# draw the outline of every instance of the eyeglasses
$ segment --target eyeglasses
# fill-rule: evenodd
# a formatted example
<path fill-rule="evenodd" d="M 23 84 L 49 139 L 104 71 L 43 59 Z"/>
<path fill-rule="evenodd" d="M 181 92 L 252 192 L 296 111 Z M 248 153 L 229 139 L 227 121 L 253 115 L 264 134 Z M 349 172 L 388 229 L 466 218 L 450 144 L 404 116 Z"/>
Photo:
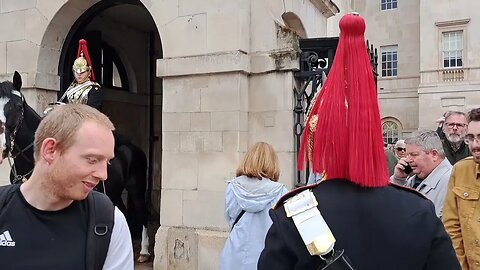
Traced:
<path fill-rule="evenodd" d="M 398 147 L 395 149 L 398 151 L 406 151 L 406 148 Z"/>
<path fill-rule="evenodd" d="M 477 135 L 471 134 L 467 134 L 465 137 L 464 141 L 466 144 L 470 144 L 474 142 L 475 140 L 478 143 L 480 143 L 480 134 L 475 134 Z"/>
<path fill-rule="evenodd" d="M 466 124 L 462 123 L 445 123 L 445 125 L 449 128 L 454 128 L 456 126 L 458 128 L 462 128 L 466 127 Z"/>

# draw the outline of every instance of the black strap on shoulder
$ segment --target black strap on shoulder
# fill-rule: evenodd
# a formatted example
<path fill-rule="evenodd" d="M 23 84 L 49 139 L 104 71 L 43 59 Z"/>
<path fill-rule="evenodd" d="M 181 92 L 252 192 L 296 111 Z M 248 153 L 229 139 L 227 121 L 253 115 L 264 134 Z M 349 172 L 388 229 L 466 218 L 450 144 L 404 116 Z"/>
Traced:
<path fill-rule="evenodd" d="M 86 250 L 86 260 L 87 270 L 102 270 L 107 255 L 114 223 L 114 215 L 115 209 L 109 198 L 105 195 L 96 191 L 92 191 L 87 198 L 89 218 L 88 223 L 88 228 Z"/>
<path fill-rule="evenodd" d="M 16 184 L 9 184 L 11 185 L 0 186 L 0 210 L 2 210 L 2 209 L 10 199 L 14 192 L 18 189 L 20 185 Z"/>
<path fill-rule="evenodd" d="M 246 210 L 242 210 L 237 217 L 234 222 L 232 226 L 232 231 L 234 227 L 238 222 L 243 215 L 244 215 L 245 211 Z"/>

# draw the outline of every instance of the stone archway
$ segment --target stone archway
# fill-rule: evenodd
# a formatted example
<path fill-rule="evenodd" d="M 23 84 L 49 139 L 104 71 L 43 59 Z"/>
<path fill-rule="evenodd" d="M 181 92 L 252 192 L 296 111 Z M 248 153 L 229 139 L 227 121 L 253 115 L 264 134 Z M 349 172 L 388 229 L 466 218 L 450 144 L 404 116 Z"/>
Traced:
<path fill-rule="evenodd" d="M 161 144 L 155 143 L 161 135 L 162 80 L 155 77 L 155 69 L 156 59 L 163 58 L 162 45 L 155 21 L 147 7 L 141 3 L 150 1 L 120 0 L 106 0 L 100 1 L 70 0 L 64 4 L 56 6 L 47 1 L 38 1 L 37 10 L 44 11 L 44 15 L 49 21 L 42 38 L 37 41 L 40 45 L 35 80 L 33 84 L 36 88 L 36 92 L 45 91 L 44 99 L 38 101 L 37 112 L 47 103 L 54 101 L 59 91 L 63 91 L 71 81 L 71 65 L 76 56 L 78 40 L 91 33 L 99 34 L 100 39 L 92 41 L 93 45 L 100 40 L 102 57 L 97 57 L 100 69 L 94 71 L 103 75 L 104 71 L 108 68 L 106 63 L 102 61 L 104 52 L 114 58 L 113 66 L 117 67 L 121 64 L 128 83 L 121 85 L 110 83 L 105 89 L 104 111 L 112 120 L 119 131 L 127 135 L 147 153 L 151 162 L 149 167 L 151 199 L 151 204 L 157 220 L 159 212 L 161 177 L 160 173 L 161 159 Z M 128 20 L 124 19 L 128 15 Z"/>

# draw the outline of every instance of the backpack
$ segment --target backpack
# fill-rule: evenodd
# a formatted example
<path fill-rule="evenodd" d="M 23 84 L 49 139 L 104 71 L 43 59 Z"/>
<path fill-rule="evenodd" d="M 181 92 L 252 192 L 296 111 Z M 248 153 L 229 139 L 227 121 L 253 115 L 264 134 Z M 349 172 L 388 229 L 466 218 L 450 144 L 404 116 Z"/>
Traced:
<path fill-rule="evenodd" d="M 88 217 L 86 249 L 86 265 L 88 270 L 102 270 L 107 255 L 114 223 L 114 215 L 115 209 L 113 204 L 106 195 L 95 191 L 91 191 L 86 200 L 88 207 Z M 2 209 L 14 193 L 18 186 L 19 185 L 12 185 L 0 186 L 0 209 Z"/>

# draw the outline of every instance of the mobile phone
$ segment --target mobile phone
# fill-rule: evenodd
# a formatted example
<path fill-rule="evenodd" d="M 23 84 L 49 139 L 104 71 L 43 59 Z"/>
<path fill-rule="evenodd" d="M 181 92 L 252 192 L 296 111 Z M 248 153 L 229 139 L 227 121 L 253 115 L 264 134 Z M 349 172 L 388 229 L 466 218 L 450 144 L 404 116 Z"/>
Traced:
<path fill-rule="evenodd" d="M 408 174 L 412 173 L 413 170 L 411 166 L 409 164 L 405 166 L 404 167 L 404 171 L 407 175 Z"/>

